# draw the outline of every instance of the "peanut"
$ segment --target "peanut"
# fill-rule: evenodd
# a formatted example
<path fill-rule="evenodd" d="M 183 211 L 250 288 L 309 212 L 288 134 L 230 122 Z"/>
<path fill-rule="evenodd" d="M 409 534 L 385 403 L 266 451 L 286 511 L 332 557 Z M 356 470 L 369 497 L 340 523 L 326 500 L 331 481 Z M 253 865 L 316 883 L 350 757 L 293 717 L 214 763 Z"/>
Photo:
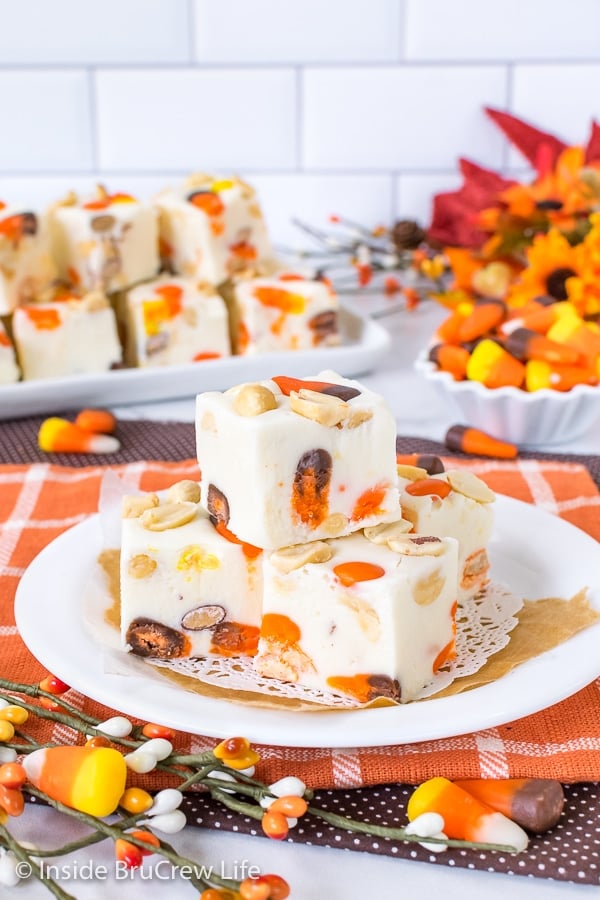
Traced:
<path fill-rule="evenodd" d="M 290 391 L 290 406 L 293 411 L 302 416 L 327 427 L 334 427 L 344 421 L 348 415 L 349 409 L 347 402 L 337 397 L 302 388 L 298 392 Z"/>
<path fill-rule="evenodd" d="M 403 535 L 388 541 L 388 545 L 391 550 L 400 554 L 410 556 L 440 556 L 444 554 L 445 550 L 445 546 L 440 538 L 427 536 L 415 535 Z"/>
<path fill-rule="evenodd" d="M 489 503 L 495 501 L 495 494 L 483 481 L 471 472 L 465 470 L 459 469 L 447 472 L 447 479 L 453 490 L 472 500 L 482 503 Z"/>
<path fill-rule="evenodd" d="M 128 564 L 128 573 L 130 577 L 140 579 L 148 577 L 154 572 L 157 567 L 157 562 L 146 554 L 137 554 L 131 558 Z"/>
<path fill-rule="evenodd" d="M 196 514 L 197 506 L 195 503 L 185 502 L 166 502 L 159 506 L 148 509 L 143 513 L 140 519 L 140 524 L 145 528 L 151 531 L 164 531 L 179 527 L 191 521 Z"/>
<path fill-rule="evenodd" d="M 200 485 L 192 480 L 182 480 L 172 485 L 168 490 L 167 495 L 170 500 L 176 502 L 187 502 L 198 503 L 200 500 Z"/>
<path fill-rule="evenodd" d="M 309 563 L 319 563 L 328 561 L 333 556 L 333 552 L 328 544 L 323 541 L 316 541 L 301 545 L 297 545 L 283 548 L 272 553 L 270 557 L 271 564 L 281 573 L 286 574 L 299 568 Z"/>
<path fill-rule="evenodd" d="M 267 388 L 259 384 L 248 384 L 242 386 L 235 396 L 233 402 L 233 408 L 235 412 L 242 416 L 248 417 L 260 415 L 266 412 L 277 408 L 277 403 L 274 394 Z"/>
<path fill-rule="evenodd" d="M 376 544 L 386 544 L 391 540 L 402 537 L 412 530 L 413 526 L 411 522 L 404 519 L 398 521 L 371 526 L 364 529 L 364 534 L 367 539 Z"/>
<path fill-rule="evenodd" d="M 159 506 L 159 497 L 154 493 L 141 495 L 127 495 L 122 498 L 122 518 L 138 518 L 147 510 Z"/>

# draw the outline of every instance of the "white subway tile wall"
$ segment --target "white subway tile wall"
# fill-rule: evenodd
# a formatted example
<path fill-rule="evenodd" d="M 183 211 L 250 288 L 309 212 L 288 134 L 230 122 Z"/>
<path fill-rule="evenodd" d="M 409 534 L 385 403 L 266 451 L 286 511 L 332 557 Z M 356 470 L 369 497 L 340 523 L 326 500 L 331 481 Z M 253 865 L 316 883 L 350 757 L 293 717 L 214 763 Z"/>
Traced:
<path fill-rule="evenodd" d="M 592 117 L 600 118 L 600 3 L 596 0 L 504 0 L 500 6 L 487 0 L 102 0 L 0 0 L 0 199 L 42 208 L 71 188 L 87 194 L 96 182 L 146 198 L 192 171 L 237 172 L 257 186 L 276 245 L 301 246 L 308 241 L 291 220 L 295 217 L 324 228 L 332 212 L 374 226 L 405 216 L 428 222 L 433 193 L 459 186 L 457 160 L 461 155 L 498 170 L 524 173 L 525 162 L 484 115 L 485 105 L 511 111 L 573 143 L 585 140 Z"/>

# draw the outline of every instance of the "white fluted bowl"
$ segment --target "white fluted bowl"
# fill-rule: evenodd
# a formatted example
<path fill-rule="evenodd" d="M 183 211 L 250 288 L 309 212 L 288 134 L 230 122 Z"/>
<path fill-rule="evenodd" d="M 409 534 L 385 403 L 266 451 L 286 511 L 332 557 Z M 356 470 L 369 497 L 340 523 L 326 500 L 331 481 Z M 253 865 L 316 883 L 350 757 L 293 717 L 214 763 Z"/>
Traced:
<path fill-rule="evenodd" d="M 457 381 L 448 373 L 440 370 L 428 358 L 428 350 L 422 350 L 415 362 L 415 369 L 433 385 L 445 402 L 453 405 L 460 416 L 457 422 L 478 428 L 498 438 L 523 446 L 557 445 L 582 435 L 600 419 L 600 386 L 578 385 L 567 393 L 544 388 L 534 392 L 527 392 L 511 386 L 490 389 L 475 381 Z"/>

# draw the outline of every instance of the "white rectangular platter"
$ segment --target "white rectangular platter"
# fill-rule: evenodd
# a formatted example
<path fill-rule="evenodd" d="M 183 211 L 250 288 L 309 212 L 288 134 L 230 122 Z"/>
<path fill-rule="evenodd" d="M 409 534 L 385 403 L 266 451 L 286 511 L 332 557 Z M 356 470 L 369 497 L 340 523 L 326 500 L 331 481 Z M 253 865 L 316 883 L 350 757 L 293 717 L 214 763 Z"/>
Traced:
<path fill-rule="evenodd" d="M 390 346 L 390 335 L 381 325 L 348 309 L 342 309 L 340 314 L 341 346 L 325 347 L 296 352 L 288 351 L 244 357 L 238 356 L 185 365 L 139 369 L 119 369 L 101 373 L 32 381 L 0 386 L 0 420 L 92 407 L 101 407 L 166 400 L 212 390 L 223 390 L 241 382 L 267 379 L 279 373 L 299 377 L 315 374 L 324 369 L 332 369 L 347 377 L 363 375 L 380 365 Z"/>

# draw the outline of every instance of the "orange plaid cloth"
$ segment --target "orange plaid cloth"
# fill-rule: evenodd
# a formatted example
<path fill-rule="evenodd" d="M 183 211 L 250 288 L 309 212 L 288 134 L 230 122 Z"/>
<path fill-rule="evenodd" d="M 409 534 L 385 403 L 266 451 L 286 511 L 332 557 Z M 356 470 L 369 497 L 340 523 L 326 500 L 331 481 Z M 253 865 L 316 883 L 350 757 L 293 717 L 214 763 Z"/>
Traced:
<path fill-rule="evenodd" d="M 343 788 L 395 782 L 418 783 L 440 773 L 450 778 L 493 777 L 553 777 L 565 782 L 600 780 L 600 678 L 570 698 L 543 711 L 511 723 L 472 734 L 405 745 L 352 749 L 313 749 L 258 746 L 261 758 L 257 775 L 268 783 L 288 774 L 296 774 L 312 787 Z M 18 582 L 30 560 L 50 541 L 97 510 L 100 484 L 106 468 L 72 468 L 40 464 L 28 466 L 0 465 L 0 678 L 18 682 L 36 683 L 46 673 L 23 644 L 15 626 L 13 600 Z M 528 460 L 515 462 L 481 461 L 453 462 L 453 466 L 465 464 L 497 491 L 545 507 L 600 540 L 600 496 L 586 469 L 578 464 Z M 160 490 L 180 479 L 198 477 L 196 461 L 178 462 L 141 462 L 112 468 L 144 490 Z M 40 720 L 31 722 L 30 732 L 40 741 L 64 741 L 70 730 Z M 101 720 L 115 713 L 73 691 L 67 696 L 74 705 Z M 176 745 L 184 752 L 200 752 L 215 745 L 215 739 L 181 734 Z M 149 787 L 159 786 L 150 779 Z"/>

